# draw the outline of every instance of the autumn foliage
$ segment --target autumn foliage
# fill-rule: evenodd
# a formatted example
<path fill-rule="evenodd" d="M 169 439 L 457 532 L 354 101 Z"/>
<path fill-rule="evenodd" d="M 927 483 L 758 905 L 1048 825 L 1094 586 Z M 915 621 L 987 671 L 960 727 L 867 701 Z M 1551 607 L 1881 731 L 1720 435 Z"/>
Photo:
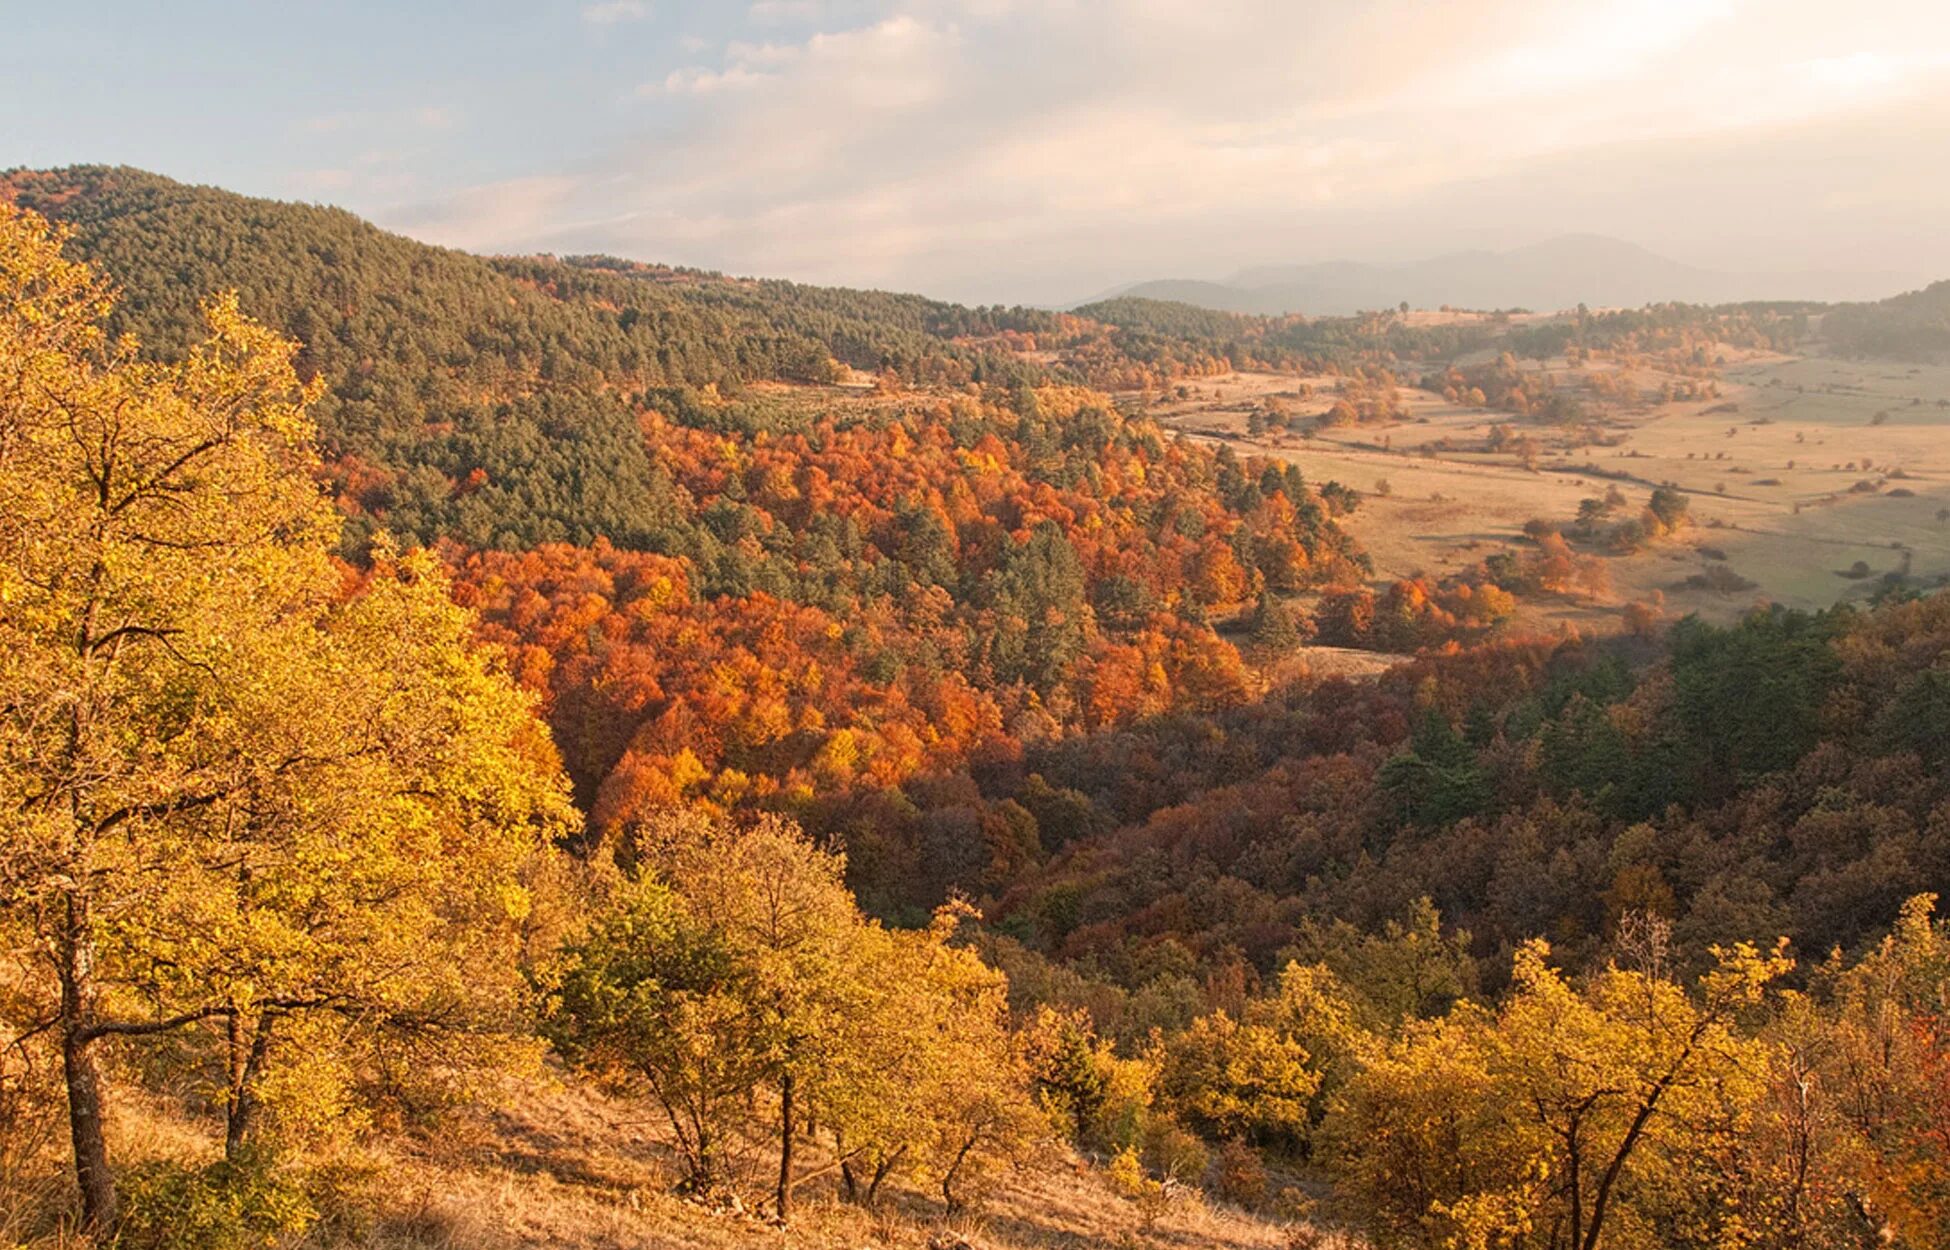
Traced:
<path fill-rule="evenodd" d="M 1628 641 L 1525 637 L 1507 626 L 1516 593 L 1600 594 L 1593 568 L 1558 532 L 1454 576 L 1373 585 L 1340 521 L 1359 500 L 1290 466 L 1192 447 L 1068 377 L 999 368 L 997 355 L 1036 349 L 1145 385 L 1261 353 L 1363 349 L 1354 397 L 1380 415 L 1394 404 L 1391 359 L 1440 347 L 1382 318 L 1250 322 L 1119 301 L 1091 317 L 938 307 L 891 297 L 736 284 L 613 261 L 496 263 L 522 291 L 499 353 L 442 324 L 416 329 L 469 364 L 425 378 L 428 395 L 493 394 L 493 420 L 411 432 L 389 383 L 361 393 L 329 344 L 303 383 L 297 347 L 217 297 L 185 350 L 151 357 L 103 330 L 115 302 L 44 221 L 5 207 L 0 227 L 0 1233 L 35 1245 L 258 1246 L 361 1237 L 334 1151 L 437 1127 L 511 1073 L 601 1084 L 642 1111 L 686 1196 L 797 1219 L 808 1191 L 887 1213 L 920 1195 L 955 1217 L 1063 1141 L 1128 1201 L 1132 1239 L 1197 1191 L 1341 1225 L 1379 1247 L 1551 1250 L 1942 1250 L 1950 1222 L 1950 930 L 1936 912 L 1950 862 L 1950 594 L 1658 628 L 1649 605 Z M 1659 310 L 1577 320 L 1575 348 L 1703 353 L 1706 326 L 1762 335 L 1766 317 Z M 1403 653 L 1378 677 L 1268 680 L 1241 659 L 1284 656 L 1308 638 Z M 1636 519 L 1591 500 L 1585 537 L 1657 537 L 1683 522 L 1684 497 L 1662 489 Z M 114 1121 L 132 1099 L 166 1109 L 194 1157 L 145 1159 Z M 332 387 L 337 419 L 384 409 L 391 433 L 319 461 L 313 415 Z M 540 428 L 629 454 L 617 476 L 533 442 Z M 746 328 L 757 364 L 687 336 L 712 309 Z M 604 345 L 600 367 L 529 348 L 566 324 Z M 498 311 L 500 287 L 457 260 L 447 274 Z M 386 536 L 391 519 L 433 525 L 437 553 Z M 687 329 L 652 360 L 654 309 Z M 1502 391 L 1494 402 L 1548 416 L 1547 398 Z M 842 396 L 854 352 L 878 372 Z"/>

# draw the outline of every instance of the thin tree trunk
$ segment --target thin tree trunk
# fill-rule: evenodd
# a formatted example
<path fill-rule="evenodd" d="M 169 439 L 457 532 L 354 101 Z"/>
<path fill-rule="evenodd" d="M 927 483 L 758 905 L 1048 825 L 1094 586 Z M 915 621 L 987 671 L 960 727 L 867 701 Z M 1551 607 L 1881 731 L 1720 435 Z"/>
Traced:
<path fill-rule="evenodd" d="M 693 1132 L 696 1148 L 696 1167 L 694 1175 L 693 1193 L 699 1197 L 708 1198 L 715 1195 L 719 1185 L 718 1146 L 714 1132 L 701 1114 L 694 1107 L 692 1112 Z"/>
<path fill-rule="evenodd" d="M 781 1220 L 788 1219 L 791 1195 L 794 1143 L 794 1107 L 795 1077 L 789 1070 L 780 1078 L 781 1117 L 780 1158 L 776 1197 L 776 1212 Z"/>
<path fill-rule="evenodd" d="M 66 892 L 57 940 L 63 1073 L 67 1096 L 74 1172 L 82 1200 L 82 1231 L 105 1239 L 112 1234 L 119 1218 L 119 1203 L 105 1137 L 103 1083 L 92 1048 L 98 996 L 94 973 L 90 907 L 79 883 Z M 71 779 L 79 774 L 89 719 L 87 710 L 93 699 L 93 641 L 100 587 L 106 575 L 106 564 L 98 555 L 89 575 L 89 595 L 81 615 L 77 650 L 84 667 L 84 690 L 70 712 L 66 773 Z M 84 829 L 78 789 L 68 797 L 69 816 L 78 831 Z M 68 867 L 76 882 L 85 882 L 85 859 L 78 854 Z M 104 505 L 110 496 L 106 468 L 100 481 L 99 498 Z M 98 515 L 94 528 L 97 539 L 102 536 L 104 519 Z"/>
<path fill-rule="evenodd" d="M 1583 1202 L 1581 1186 L 1582 1170 L 1578 1136 L 1579 1128 L 1578 1118 L 1574 1116 L 1567 1132 L 1568 1164 L 1568 1175 L 1570 1190 L 1570 1243 L 1574 1248 L 1581 1245 L 1583 1221 Z"/>
<path fill-rule="evenodd" d="M 979 1139 L 979 1132 L 966 1138 L 956 1153 L 952 1164 L 944 1171 L 941 1182 L 941 1190 L 947 1212 L 952 1215 L 960 1211 L 961 1205 L 954 1192 L 954 1188 L 963 1165 Z"/>
<path fill-rule="evenodd" d="M 268 1013 L 261 1017 L 258 1026 L 247 1047 L 243 1043 L 244 1027 L 240 1013 L 232 1013 L 229 1024 L 232 1053 L 232 1078 L 226 1110 L 225 1158 L 234 1164 L 239 1161 L 245 1148 L 254 1137 L 261 1117 L 262 1104 L 257 1092 L 257 1085 L 272 1038 L 275 1016 Z"/>
<path fill-rule="evenodd" d="M 67 903 L 66 932 L 63 936 L 60 973 L 63 1069 L 67 1095 L 75 1177 L 82 1201 L 83 1229 L 97 1235 L 111 1234 L 119 1217 L 119 1203 L 105 1137 L 102 1081 L 92 1048 L 96 992 L 93 980 L 92 953 L 86 934 L 86 905 L 70 897 Z"/>
<path fill-rule="evenodd" d="M 866 1195 L 865 1205 L 870 1209 L 877 1207 L 879 1194 L 883 1183 L 891 1174 L 901 1158 L 907 1151 L 908 1147 L 904 1144 L 892 1152 L 885 1155 L 877 1161 Z"/>
<path fill-rule="evenodd" d="M 1601 1179 L 1593 1202 L 1588 1229 L 1581 1250 L 1596 1250 L 1612 1187 L 1648 1122 L 1655 1112 L 1671 1078 L 1670 1075 L 1656 1085 L 1638 1110 L 1623 1139 Z"/>

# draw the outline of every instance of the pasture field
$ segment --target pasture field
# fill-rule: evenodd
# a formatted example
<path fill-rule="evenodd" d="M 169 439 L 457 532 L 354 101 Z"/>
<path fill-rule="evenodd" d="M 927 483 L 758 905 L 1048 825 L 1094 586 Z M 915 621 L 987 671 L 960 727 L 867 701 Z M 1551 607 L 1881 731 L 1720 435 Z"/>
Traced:
<path fill-rule="evenodd" d="M 1339 480 L 1364 495 L 1351 527 L 1374 559 L 1377 579 L 1454 573 L 1497 551 L 1524 548 L 1523 525 L 1536 517 L 1569 525 L 1581 501 L 1617 487 L 1635 513 L 1658 485 L 1674 485 L 1689 495 L 1692 525 L 1640 552 L 1608 557 L 1610 593 L 1527 604 L 1519 617 L 1532 625 L 1555 618 L 1602 629 L 1628 601 L 1662 599 L 1668 611 L 1728 620 L 1762 600 L 1810 610 L 1872 593 L 1887 573 L 1904 573 L 1923 586 L 1950 578 L 1950 367 L 1729 351 L 1713 398 L 1669 403 L 1589 403 L 1586 427 L 1573 431 L 1454 402 L 1404 384 L 1399 420 L 1309 430 L 1250 433 L 1251 413 L 1271 406 L 1302 417 L 1326 412 L 1340 394 L 1337 378 L 1240 372 L 1201 380 L 1149 406 L 1162 425 L 1190 436 L 1298 463 L 1313 481 Z M 1754 587 L 1716 591 L 1687 581 L 1718 564 Z M 1524 452 L 1487 450 L 1487 439 L 1498 424 L 1526 437 Z M 1549 370 L 1560 380 L 1619 367 L 1599 360 L 1575 372 L 1558 359 L 1524 367 Z M 1655 393 L 1665 375 L 1643 366 L 1628 372 L 1642 393 Z"/>

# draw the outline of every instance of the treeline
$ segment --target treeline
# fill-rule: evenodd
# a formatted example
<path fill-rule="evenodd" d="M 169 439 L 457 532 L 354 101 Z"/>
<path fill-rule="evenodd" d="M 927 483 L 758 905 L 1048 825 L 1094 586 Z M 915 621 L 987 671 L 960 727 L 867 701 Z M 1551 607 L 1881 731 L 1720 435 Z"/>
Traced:
<path fill-rule="evenodd" d="M 1575 316 L 1511 328 L 1508 334 L 1509 350 L 1517 356 L 1542 360 L 1600 349 L 1618 355 L 1660 356 L 1677 363 L 1711 364 L 1720 345 L 1788 351 L 1807 338 L 1812 318 L 1823 311 L 1824 305 L 1801 302 L 1759 302 L 1713 306 L 1669 302 L 1636 309 L 1588 310 L 1581 305 Z"/>
<path fill-rule="evenodd" d="M 1363 364 L 1390 366 L 1406 362 L 1441 360 L 1491 344 L 1502 332 L 1502 327 L 1468 321 L 1413 327 L 1391 311 L 1352 317 L 1256 316 L 1209 310 L 1186 304 L 1135 297 L 1121 297 L 1076 308 L 1077 314 L 1116 328 L 1114 340 L 1125 354 L 1140 360 L 1205 356 L 1227 360 L 1239 368 L 1264 368 L 1312 372 L 1348 370 Z"/>
<path fill-rule="evenodd" d="M 1820 321 L 1821 334 L 1834 348 L 1853 354 L 1890 357 L 1904 360 L 1935 361 L 1950 353 L 1950 281 L 1939 281 L 1921 290 L 1895 296 L 1878 302 L 1842 305 L 1825 312 Z"/>

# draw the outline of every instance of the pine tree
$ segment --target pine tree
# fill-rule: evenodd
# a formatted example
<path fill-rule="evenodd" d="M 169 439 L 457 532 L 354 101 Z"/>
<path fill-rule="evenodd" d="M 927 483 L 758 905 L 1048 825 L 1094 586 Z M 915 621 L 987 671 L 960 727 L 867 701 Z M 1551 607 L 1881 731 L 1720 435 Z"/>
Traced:
<path fill-rule="evenodd" d="M 1283 654 L 1303 644 L 1312 635 L 1312 623 L 1293 607 L 1268 590 L 1262 589 L 1250 619 L 1249 636 L 1254 645 L 1271 654 Z"/>

